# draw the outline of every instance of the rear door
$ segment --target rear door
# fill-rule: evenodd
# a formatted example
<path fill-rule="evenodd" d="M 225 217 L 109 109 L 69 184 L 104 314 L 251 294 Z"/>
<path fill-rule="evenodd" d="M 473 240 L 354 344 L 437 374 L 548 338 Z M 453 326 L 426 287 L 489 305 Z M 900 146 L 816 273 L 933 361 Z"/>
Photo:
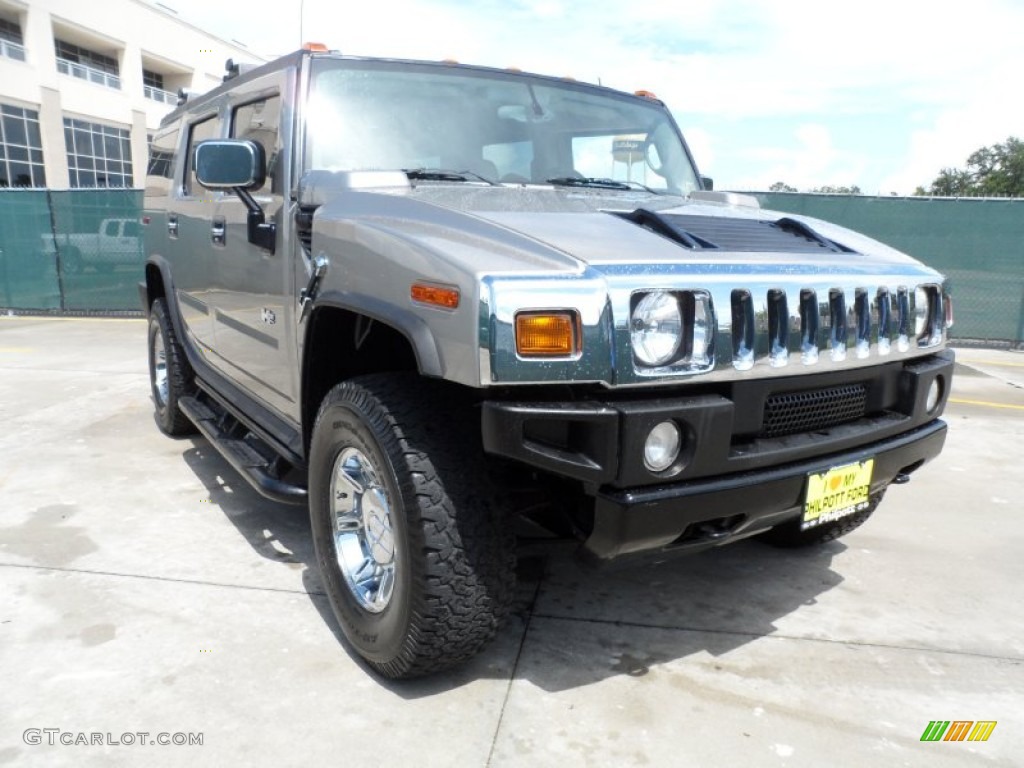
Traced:
<path fill-rule="evenodd" d="M 172 264 L 171 272 L 178 305 L 188 336 L 195 342 L 200 353 L 208 359 L 215 344 L 213 318 L 210 297 L 214 288 L 210 265 L 212 254 L 208 237 L 215 199 L 221 195 L 205 189 L 197 183 L 192 162 L 192 149 L 198 141 L 220 137 L 221 121 L 217 107 L 212 105 L 189 119 L 184 126 L 183 164 L 168 205 L 167 219 L 150 225 L 163 226 L 167 233 L 167 251 Z"/>
<path fill-rule="evenodd" d="M 216 365 L 249 392 L 281 414 L 298 418 L 295 338 L 287 330 L 294 327 L 295 293 L 291 264 L 291 222 L 285 214 L 285 195 L 290 186 L 291 165 L 289 148 L 292 138 L 289 104 L 294 103 L 294 68 L 288 68 L 234 88 L 225 114 L 228 136 L 259 142 L 265 149 L 268 171 L 264 186 L 251 195 L 277 229 L 275 252 L 251 244 L 248 239 L 246 205 L 234 194 L 223 194 L 216 199 L 207 244 L 212 250 L 216 289 L 211 293 L 216 341 Z"/>

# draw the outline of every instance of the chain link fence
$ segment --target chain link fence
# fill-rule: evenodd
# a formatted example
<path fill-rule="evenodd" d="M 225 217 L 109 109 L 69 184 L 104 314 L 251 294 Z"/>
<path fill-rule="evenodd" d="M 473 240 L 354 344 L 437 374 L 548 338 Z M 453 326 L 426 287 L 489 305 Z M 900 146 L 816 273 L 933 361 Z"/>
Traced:
<path fill-rule="evenodd" d="M 909 197 L 905 198 L 787 193 L 752 193 L 764 208 L 820 218 L 862 232 L 909 254 L 944 273 L 951 283 L 955 316 L 951 337 L 963 343 L 974 341 L 1024 348 L 1024 199 Z"/>
<path fill-rule="evenodd" d="M 956 317 L 953 339 L 1024 347 L 1024 199 L 959 199 L 874 197 L 785 193 L 749 193 L 757 197 L 764 208 L 821 218 L 863 232 L 912 255 L 945 273 L 951 279 Z M 143 246 L 140 228 L 142 197 L 141 190 L 88 190 L 48 191 L 0 189 L 0 309 L 107 313 L 139 310 L 136 286 L 143 277 Z"/>
<path fill-rule="evenodd" d="M 143 245 L 140 224 L 142 193 L 138 189 L 49 191 L 9 189 L 0 191 L 0 308 L 16 310 L 110 313 L 124 311 L 140 311 L 136 286 L 143 276 Z"/>

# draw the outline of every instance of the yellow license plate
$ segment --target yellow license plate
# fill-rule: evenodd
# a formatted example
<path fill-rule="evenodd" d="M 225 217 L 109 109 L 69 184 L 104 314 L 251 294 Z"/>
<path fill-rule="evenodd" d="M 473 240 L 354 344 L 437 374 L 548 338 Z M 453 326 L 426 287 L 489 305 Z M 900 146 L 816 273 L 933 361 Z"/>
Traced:
<path fill-rule="evenodd" d="M 831 522 L 863 510 L 869 506 L 870 484 L 873 470 L 874 460 L 870 459 L 865 461 L 831 469 L 826 472 L 809 474 L 803 515 L 800 530 L 806 530 L 825 523 Z"/>

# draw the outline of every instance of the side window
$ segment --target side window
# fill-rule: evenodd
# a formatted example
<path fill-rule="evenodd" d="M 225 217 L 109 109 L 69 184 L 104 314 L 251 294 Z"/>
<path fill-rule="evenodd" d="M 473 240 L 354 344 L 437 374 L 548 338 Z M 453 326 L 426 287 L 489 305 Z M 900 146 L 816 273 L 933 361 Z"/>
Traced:
<path fill-rule="evenodd" d="M 233 110 L 231 138 L 246 139 L 260 143 L 265 150 L 267 161 L 267 179 L 262 189 L 258 190 L 256 194 L 268 194 L 281 191 L 278 179 L 277 166 L 280 155 L 279 138 L 280 112 L 280 97 L 275 95 L 237 107 Z"/>
<path fill-rule="evenodd" d="M 190 127 L 189 140 L 187 151 L 188 165 L 185 181 L 185 194 L 202 196 L 205 191 L 195 178 L 193 151 L 195 144 L 201 141 L 217 137 L 217 116 L 212 116 L 202 121 L 194 124 Z"/>
<path fill-rule="evenodd" d="M 165 195 L 169 194 L 174 173 L 177 145 L 179 134 L 179 128 L 175 127 L 157 133 L 152 139 L 149 148 L 150 152 L 146 180 L 146 194 L 152 196 Z"/>
<path fill-rule="evenodd" d="M 111 237 L 119 237 L 119 232 L 120 222 L 116 220 L 111 220 L 107 222 L 104 232 L 104 235 Z"/>
<path fill-rule="evenodd" d="M 124 224 L 123 236 L 127 238 L 136 238 L 140 237 L 140 231 L 139 222 L 134 220 L 127 220 Z"/>

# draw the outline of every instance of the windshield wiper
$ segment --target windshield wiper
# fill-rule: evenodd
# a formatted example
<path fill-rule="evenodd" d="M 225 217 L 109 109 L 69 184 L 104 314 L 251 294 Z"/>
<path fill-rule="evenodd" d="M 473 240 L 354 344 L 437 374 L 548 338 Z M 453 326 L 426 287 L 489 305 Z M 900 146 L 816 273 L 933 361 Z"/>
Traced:
<path fill-rule="evenodd" d="M 548 183 L 560 186 L 571 186 L 617 190 L 623 190 L 640 189 L 655 194 L 660 194 L 660 192 L 638 182 L 632 181 L 621 181 L 608 178 L 588 177 L 557 177 L 546 179 Z"/>
<path fill-rule="evenodd" d="M 454 170 L 435 168 L 416 168 L 414 169 L 401 169 L 407 176 L 411 180 L 449 181 L 454 182 L 482 181 L 493 186 L 498 186 L 497 182 L 470 170 Z"/>

